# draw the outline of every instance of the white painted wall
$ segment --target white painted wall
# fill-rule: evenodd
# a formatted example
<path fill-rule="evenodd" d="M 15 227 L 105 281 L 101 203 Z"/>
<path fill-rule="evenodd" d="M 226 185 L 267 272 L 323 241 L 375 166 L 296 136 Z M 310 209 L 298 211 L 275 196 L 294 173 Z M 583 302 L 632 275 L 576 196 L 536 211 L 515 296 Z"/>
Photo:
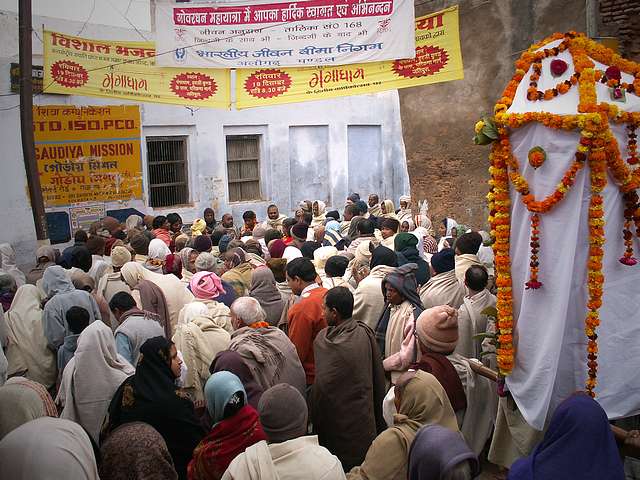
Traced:
<path fill-rule="evenodd" d="M 341 209 L 350 186 L 349 171 L 357 172 L 358 182 L 362 181 L 361 195 L 367 195 L 381 173 L 384 178 L 381 191 L 377 191 L 381 198 L 390 197 L 397 203 L 398 197 L 408 191 L 408 180 L 397 90 L 376 94 L 348 97 L 329 100 L 243 110 L 190 109 L 156 104 L 141 104 L 143 145 L 142 151 L 145 200 L 148 194 L 145 136 L 170 135 L 184 135 L 188 137 L 190 192 L 190 207 L 150 210 L 144 200 L 107 204 L 107 210 L 117 208 L 134 208 L 154 214 L 177 212 L 188 222 L 201 215 L 204 208 L 212 205 L 218 219 L 226 212 L 231 212 L 239 224 L 243 210 L 253 209 L 263 219 L 268 204 L 277 203 L 284 214 L 291 214 L 297 202 L 314 192 L 335 207 Z M 19 104 L 18 96 L 1 96 L 0 101 L 0 141 L 4 174 L 0 176 L 0 224 L 12 227 L 1 230 L 0 241 L 7 241 L 15 245 L 21 261 L 30 263 L 35 246 L 35 234 L 28 198 L 20 144 L 19 109 L 2 110 Z M 258 134 L 262 136 L 261 167 L 262 202 L 229 203 L 227 199 L 225 135 Z M 0 12 L 0 95 L 10 93 L 9 63 L 17 60 L 17 19 L 14 13 Z M 40 95 L 33 100 L 39 104 L 102 105 L 131 103 L 122 100 L 60 95 Z M 134 30 L 101 25 L 88 24 L 83 35 L 92 38 L 141 40 Z M 33 25 L 67 33 L 76 33 L 83 23 L 36 16 Z M 34 34 L 34 64 L 42 64 L 42 49 L 38 36 Z"/>

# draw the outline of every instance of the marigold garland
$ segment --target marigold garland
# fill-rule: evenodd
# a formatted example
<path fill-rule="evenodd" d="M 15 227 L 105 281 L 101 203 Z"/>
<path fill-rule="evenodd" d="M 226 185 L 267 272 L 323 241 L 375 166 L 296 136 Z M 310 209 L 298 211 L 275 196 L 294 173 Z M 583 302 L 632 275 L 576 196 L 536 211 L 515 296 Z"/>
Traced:
<path fill-rule="evenodd" d="M 625 59 L 576 31 L 563 34 L 555 34 L 530 47 L 515 63 L 515 73 L 494 108 L 495 121 L 500 137 L 493 145 L 490 160 L 489 220 L 492 235 L 496 240 L 493 245 L 496 265 L 498 348 L 498 365 L 501 375 L 509 375 L 514 365 L 513 327 L 513 305 L 510 248 L 511 200 L 509 190 L 509 182 L 518 191 L 531 215 L 531 279 L 538 282 L 538 256 L 540 225 L 540 215 L 549 211 L 564 198 L 574 183 L 578 172 L 588 162 L 590 169 L 591 196 L 589 210 L 588 298 L 584 332 L 587 337 L 587 379 L 584 387 L 591 396 L 595 396 L 598 366 L 597 328 L 600 323 L 599 310 L 602 304 L 604 277 L 602 268 L 605 244 L 603 190 L 607 182 L 607 169 L 625 198 L 625 254 L 634 255 L 628 240 L 632 222 L 640 238 L 640 205 L 636 191 L 640 185 L 640 162 L 638 158 L 635 130 L 640 123 L 640 112 L 621 112 L 615 103 L 597 103 L 596 82 L 601 82 L 612 88 L 621 88 L 627 93 L 638 95 L 640 91 L 640 65 Z M 537 122 L 550 128 L 569 131 L 579 130 L 581 135 L 574 160 L 553 193 L 540 200 L 534 197 L 524 176 L 520 173 L 518 162 L 512 153 L 508 130 L 521 127 L 532 122 Z M 542 59 L 558 54 L 560 47 L 537 51 L 545 45 L 561 38 L 562 49 L 568 50 L 573 59 L 575 79 L 570 83 L 578 86 L 579 100 L 577 115 L 557 115 L 544 112 L 506 113 L 514 99 L 516 91 L 529 69 L 533 66 L 527 97 L 530 101 L 549 100 L 561 94 L 571 87 L 563 81 L 555 87 L 557 91 L 537 91 Z M 629 154 L 626 162 L 621 157 L 619 148 L 609 126 L 610 122 L 634 127 L 628 143 Z M 616 68 L 635 77 L 633 82 L 622 82 L 618 77 Z M 595 69 L 593 60 L 614 68 L 604 72 Z"/>

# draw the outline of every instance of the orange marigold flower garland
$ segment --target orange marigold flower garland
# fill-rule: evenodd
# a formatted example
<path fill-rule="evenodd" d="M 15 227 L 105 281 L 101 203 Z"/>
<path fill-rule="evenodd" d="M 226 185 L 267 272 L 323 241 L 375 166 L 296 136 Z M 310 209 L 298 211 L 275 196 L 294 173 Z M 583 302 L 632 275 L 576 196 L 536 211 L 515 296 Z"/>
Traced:
<path fill-rule="evenodd" d="M 538 213 L 531 214 L 531 229 L 530 246 L 531 250 L 530 263 L 530 279 L 525 283 L 526 289 L 537 289 L 541 288 L 543 284 L 538 279 L 539 264 L 537 255 L 539 251 L 540 244 L 539 243 L 539 227 L 540 219 Z"/>
<path fill-rule="evenodd" d="M 636 227 L 636 234 L 640 237 L 640 209 L 639 198 L 636 190 L 631 190 L 623 193 L 623 200 L 625 204 L 624 211 L 624 216 L 625 220 L 623 230 L 623 237 L 625 248 L 625 252 L 619 261 L 624 265 L 633 266 L 637 264 L 637 259 L 633 257 L 633 233 L 631 230 L 632 222 Z M 636 139 L 635 131 L 638 126 L 634 123 L 627 124 L 627 132 L 628 140 L 627 144 L 628 150 L 627 164 L 634 165 L 638 163 Z"/>
<path fill-rule="evenodd" d="M 489 171 L 491 176 L 489 197 L 491 234 L 495 240 L 493 247 L 495 258 L 497 294 L 496 308 L 498 312 L 497 319 L 498 336 L 496 349 L 498 369 L 501 375 L 505 376 L 510 374 L 513 368 L 514 360 L 513 333 L 513 305 L 511 275 L 511 265 L 509 248 L 510 228 L 510 200 L 507 170 L 507 159 L 510 149 L 506 128 L 499 126 L 499 140 L 493 144 L 492 151 L 490 156 L 491 164 Z"/>
<path fill-rule="evenodd" d="M 516 62 L 516 72 L 493 109 L 500 139 L 494 142 L 491 155 L 489 203 L 491 232 L 496 241 L 493 246 L 495 252 L 498 322 L 498 365 L 501 375 L 508 375 L 514 367 L 512 280 L 509 250 L 510 226 L 510 207 L 509 180 L 522 196 L 523 201 L 532 215 L 532 260 L 530 264 L 534 280 L 538 281 L 538 257 L 540 225 L 540 214 L 548 212 L 563 199 L 575 181 L 577 173 L 587 163 L 587 153 L 590 167 L 591 195 L 589 210 L 588 310 L 585 322 L 585 333 L 588 339 L 587 352 L 588 378 L 584 388 L 594 397 L 597 383 L 597 328 L 600 322 L 599 311 L 602 304 L 604 277 L 602 270 L 604 238 L 604 213 L 602 192 L 607 182 L 607 168 L 615 180 L 626 201 L 625 216 L 625 241 L 631 231 L 631 221 L 636 225 L 636 235 L 640 238 L 640 205 L 636 191 L 640 186 L 640 162 L 634 137 L 629 144 L 627 163 L 621 157 L 617 143 L 609 127 L 609 122 L 640 125 L 640 112 L 622 112 L 614 103 L 597 103 L 595 82 L 599 81 L 637 95 L 640 90 L 640 64 L 625 59 L 576 31 L 563 34 L 555 34 L 530 47 Z M 535 199 L 526 180 L 520 173 L 517 159 L 512 155 L 507 128 L 518 128 L 530 122 L 538 122 L 550 128 L 566 130 L 580 129 L 581 136 L 574 160 L 553 193 L 541 200 Z M 512 105 L 517 89 L 530 67 L 534 65 L 532 77 L 527 94 L 531 101 L 545 98 L 545 92 L 537 91 L 541 59 L 555 54 L 554 49 L 538 50 L 549 43 L 563 38 L 562 47 L 568 49 L 573 58 L 575 81 L 579 95 L 578 115 L 559 115 L 543 112 L 507 113 L 508 108 Z M 564 92 L 571 87 L 564 82 L 546 94 L 548 100 Z M 618 77 L 616 69 L 634 76 L 634 82 L 622 82 Z M 607 72 L 597 71 L 592 59 L 613 68 Z"/>
<path fill-rule="evenodd" d="M 567 93 L 572 86 L 578 83 L 580 73 L 576 72 L 567 80 L 559 83 L 553 88 L 545 90 L 544 92 L 537 89 L 537 83 L 542 72 L 542 60 L 551 56 L 556 56 L 567 48 L 567 39 L 558 46 L 550 49 L 546 49 L 535 53 L 534 61 L 532 67 L 532 72 L 529 79 L 529 87 L 527 90 L 527 99 L 531 101 L 546 100 L 550 100 L 561 94 Z M 556 60 L 565 64 L 566 70 L 566 63 L 561 60 Z M 561 73 L 560 74 L 564 73 L 564 69 Z"/>
<path fill-rule="evenodd" d="M 600 323 L 599 310 L 602 304 L 604 277 L 602 273 L 602 263 L 604 252 L 603 247 L 605 242 L 604 231 L 604 215 L 602 191 L 607 182 L 606 173 L 606 154 L 603 148 L 598 148 L 591 152 L 589 157 L 591 188 L 591 197 L 589 211 L 589 244 L 590 248 L 588 266 L 588 311 L 585 321 L 585 333 L 588 339 L 587 350 L 587 357 L 588 377 L 586 381 L 585 388 L 588 394 L 593 397 L 595 396 L 595 388 L 597 384 L 597 358 L 598 350 L 596 330 Z"/>

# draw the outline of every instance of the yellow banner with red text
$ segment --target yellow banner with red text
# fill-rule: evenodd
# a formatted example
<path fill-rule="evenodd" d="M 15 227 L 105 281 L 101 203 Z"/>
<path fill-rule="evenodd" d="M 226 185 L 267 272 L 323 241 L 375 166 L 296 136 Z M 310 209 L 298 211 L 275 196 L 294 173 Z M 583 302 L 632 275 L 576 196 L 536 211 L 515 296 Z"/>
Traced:
<path fill-rule="evenodd" d="M 237 100 L 236 107 L 240 109 L 268 105 L 307 101 L 370 93 L 460 79 L 463 79 L 463 67 L 459 36 L 458 6 L 455 6 L 438 12 L 417 18 L 415 22 L 416 57 L 412 59 L 323 67 L 291 68 L 238 69 L 236 73 L 236 90 Z"/>
<path fill-rule="evenodd" d="M 156 51 L 153 42 L 108 41 L 87 39 L 49 31 L 44 31 L 44 93 L 53 93 L 118 98 L 143 102 L 222 108 L 230 108 L 230 70 L 156 67 L 155 63 Z"/>
<path fill-rule="evenodd" d="M 142 198 L 142 175 L 140 151 L 140 115 L 139 106 L 135 105 L 77 107 L 68 105 L 33 106 L 33 117 L 36 157 L 45 207 L 63 206 L 87 202 L 107 202 Z"/>

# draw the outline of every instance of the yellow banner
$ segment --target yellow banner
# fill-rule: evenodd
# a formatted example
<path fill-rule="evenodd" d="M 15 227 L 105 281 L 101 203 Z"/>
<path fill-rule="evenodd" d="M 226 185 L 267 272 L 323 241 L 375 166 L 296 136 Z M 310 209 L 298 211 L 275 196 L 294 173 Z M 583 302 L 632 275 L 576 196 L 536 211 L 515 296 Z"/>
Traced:
<path fill-rule="evenodd" d="M 142 198 L 142 176 L 140 154 L 140 114 L 138 105 L 76 107 L 67 105 L 33 106 L 33 117 L 36 157 L 45 207 L 69 205 L 87 202 L 104 202 Z"/>
<path fill-rule="evenodd" d="M 156 50 L 153 42 L 104 41 L 81 38 L 55 32 L 44 31 L 44 93 L 71 94 L 125 99 L 143 102 L 223 108 L 228 109 L 230 105 L 230 71 L 224 70 L 155 67 Z"/>
<path fill-rule="evenodd" d="M 411 59 L 347 65 L 334 67 L 247 69 L 238 69 L 236 79 L 237 109 L 269 105 L 298 102 L 369 93 L 461 79 L 463 78 L 463 68 L 459 37 L 458 6 L 415 19 L 416 58 Z"/>

